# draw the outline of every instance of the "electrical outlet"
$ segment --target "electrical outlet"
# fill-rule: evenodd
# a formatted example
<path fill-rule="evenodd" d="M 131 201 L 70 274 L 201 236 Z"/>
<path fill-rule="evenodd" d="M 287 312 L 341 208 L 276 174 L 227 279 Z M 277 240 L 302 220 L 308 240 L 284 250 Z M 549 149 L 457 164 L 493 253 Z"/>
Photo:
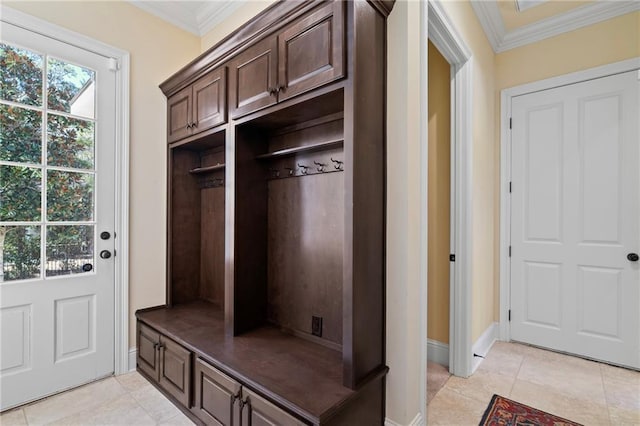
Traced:
<path fill-rule="evenodd" d="M 323 319 L 322 317 L 312 316 L 312 334 L 319 337 L 322 337 L 322 323 Z"/>

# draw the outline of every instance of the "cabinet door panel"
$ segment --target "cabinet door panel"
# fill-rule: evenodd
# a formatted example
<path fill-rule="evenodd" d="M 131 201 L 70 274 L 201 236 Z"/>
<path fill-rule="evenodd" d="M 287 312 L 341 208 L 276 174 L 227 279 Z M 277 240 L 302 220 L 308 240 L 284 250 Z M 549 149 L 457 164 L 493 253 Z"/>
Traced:
<path fill-rule="evenodd" d="M 197 81 L 193 85 L 193 132 L 198 133 L 226 122 L 226 67 L 222 67 L 212 71 Z"/>
<path fill-rule="evenodd" d="M 235 118 L 273 104 L 277 102 L 277 97 L 272 91 L 276 88 L 277 70 L 277 44 L 275 36 L 260 42 L 238 55 L 230 64 L 230 82 L 231 92 L 230 96 L 231 110 L 231 116 Z"/>
<path fill-rule="evenodd" d="M 138 347 L 137 358 L 137 362 L 138 368 L 154 379 L 158 380 L 159 368 L 159 361 L 158 352 L 156 348 L 160 341 L 160 334 L 143 324 L 138 323 L 137 334 Z"/>
<path fill-rule="evenodd" d="M 217 370 L 198 358 L 195 365 L 195 398 L 193 410 L 196 415 L 207 424 L 212 424 L 229 426 L 240 424 L 239 409 L 239 402 L 236 402 L 236 397 L 239 393 L 241 387 L 240 384 Z"/>
<path fill-rule="evenodd" d="M 192 87 L 188 85 L 188 87 L 178 92 L 167 100 L 168 116 L 168 142 L 170 143 L 188 136 L 191 134 L 191 129 L 187 126 L 191 123 L 192 117 Z"/>
<path fill-rule="evenodd" d="M 185 406 L 189 408 L 190 404 L 191 368 L 191 352 L 162 335 L 161 340 L 161 354 L 162 362 L 160 371 L 159 384 L 163 388 L 173 396 Z"/>
<path fill-rule="evenodd" d="M 294 23 L 278 35 L 279 83 L 283 87 L 278 94 L 279 100 L 286 99 L 344 76 L 344 23 L 343 2 L 337 1 L 324 6 L 302 19 Z"/>
<path fill-rule="evenodd" d="M 242 426 L 301 426 L 306 425 L 281 409 L 272 404 L 261 397 L 245 388 L 242 389 L 244 401 L 248 402 L 248 405 L 245 405 L 242 411 Z"/>

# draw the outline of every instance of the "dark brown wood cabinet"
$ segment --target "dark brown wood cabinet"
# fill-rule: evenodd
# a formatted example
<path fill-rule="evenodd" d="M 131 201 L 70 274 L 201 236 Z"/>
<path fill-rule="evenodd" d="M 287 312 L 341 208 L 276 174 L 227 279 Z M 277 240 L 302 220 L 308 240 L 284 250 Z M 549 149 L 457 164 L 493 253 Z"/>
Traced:
<path fill-rule="evenodd" d="M 344 2 L 338 1 L 323 6 L 314 11 L 307 16 L 295 22 L 282 31 L 278 36 L 278 100 L 284 100 L 324 84 L 328 83 L 344 76 L 344 13 Z"/>
<path fill-rule="evenodd" d="M 167 304 L 138 311 L 138 369 L 198 423 L 228 425 L 382 425 L 384 421 L 385 377 L 385 225 L 386 143 L 385 138 L 386 18 L 394 2 L 369 0 L 337 1 L 279 1 L 160 85 L 168 100 L 168 169 Z M 229 72 L 229 120 L 225 112 L 225 69 Z"/>
<path fill-rule="evenodd" d="M 277 99 L 276 93 L 277 81 L 277 43 L 275 38 L 270 37 L 254 45 L 238 55 L 229 65 L 231 94 L 230 95 L 230 110 L 231 117 L 235 118 L 276 103 Z"/>
<path fill-rule="evenodd" d="M 242 389 L 242 396 L 241 408 L 242 420 L 242 426 L 304 426 L 304 423 L 298 420 L 281 409 L 277 407 L 255 393 L 247 389 Z"/>
<path fill-rule="evenodd" d="M 226 97 L 226 67 L 221 67 L 209 72 L 194 83 L 168 98 L 167 102 L 168 114 L 168 142 L 171 143 L 202 132 L 226 122 L 227 118 Z"/>
<path fill-rule="evenodd" d="M 324 4 L 286 27 L 277 34 L 267 37 L 246 50 L 230 62 L 231 116 L 237 118 L 331 82 L 344 76 L 344 3 L 339 1 Z"/>
<path fill-rule="evenodd" d="M 197 359 L 195 366 L 195 398 L 193 410 L 196 415 L 203 421 L 208 424 L 213 424 L 237 426 L 241 425 L 240 404 L 242 395 L 240 383 L 232 379 L 200 359 Z"/>
<path fill-rule="evenodd" d="M 191 352 L 185 349 L 170 339 L 143 324 L 138 323 L 138 351 L 137 362 L 138 368 L 150 378 L 158 383 L 161 388 L 185 406 L 189 407 L 191 394 Z"/>

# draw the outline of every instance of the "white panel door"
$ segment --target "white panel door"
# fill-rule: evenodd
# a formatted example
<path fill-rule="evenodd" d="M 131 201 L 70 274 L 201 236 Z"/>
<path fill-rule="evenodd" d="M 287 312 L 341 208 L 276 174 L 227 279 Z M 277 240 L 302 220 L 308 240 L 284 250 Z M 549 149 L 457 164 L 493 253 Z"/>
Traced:
<path fill-rule="evenodd" d="M 511 339 L 629 367 L 640 368 L 640 286 L 639 265 L 632 254 L 640 251 L 639 173 L 640 115 L 639 109 L 640 85 L 637 71 L 617 75 L 515 97 L 512 101 L 511 162 L 512 177 L 511 210 Z"/>
<path fill-rule="evenodd" d="M 115 73 L 109 69 L 109 59 L 8 24 L 3 22 L 0 35 L 0 371 L 0 409 L 5 409 L 112 374 L 114 370 L 114 219 Z"/>

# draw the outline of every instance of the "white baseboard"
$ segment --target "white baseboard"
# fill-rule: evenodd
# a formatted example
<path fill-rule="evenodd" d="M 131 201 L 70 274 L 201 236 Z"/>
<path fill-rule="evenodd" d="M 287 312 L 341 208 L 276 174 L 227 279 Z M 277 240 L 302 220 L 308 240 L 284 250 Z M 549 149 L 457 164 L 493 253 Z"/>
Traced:
<path fill-rule="evenodd" d="M 489 326 L 473 345 L 473 354 L 476 354 L 485 357 L 497 339 L 498 339 L 500 330 L 498 322 L 494 322 Z M 479 366 L 484 358 L 473 356 L 472 365 L 472 374 L 476 371 Z"/>
<path fill-rule="evenodd" d="M 128 371 L 131 372 L 136 370 L 137 349 L 134 347 L 129 350 L 128 365 Z"/>
<path fill-rule="evenodd" d="M 419 412 L 410 423 L 405 426 L 426 426 L 426 423 L 423 418 L 421 413 Z M 386 417 L 384 425 L 387 426 L 404 426 Z"/>
<path fill-rule="evenodd" d="M 427 357 L 429 361 L 448 367 L 449 365 L 449 345 L 432 339 L 427 339 Z"/>

